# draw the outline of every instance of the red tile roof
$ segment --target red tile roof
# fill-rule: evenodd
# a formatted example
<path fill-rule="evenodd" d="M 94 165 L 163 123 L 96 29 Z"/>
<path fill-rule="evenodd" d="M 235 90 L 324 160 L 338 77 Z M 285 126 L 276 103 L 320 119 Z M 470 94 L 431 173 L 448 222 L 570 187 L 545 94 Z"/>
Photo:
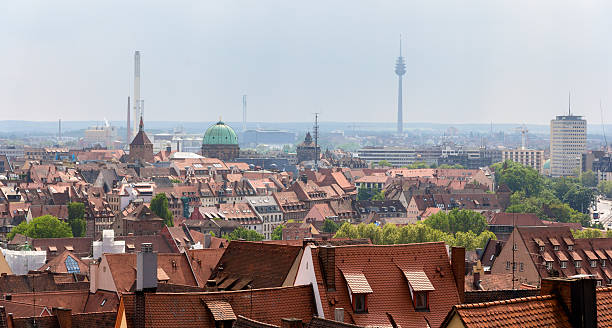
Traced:
<path fill-rule="evenodd" d="M 278 287 L 282 286 L 288 278 L 295 262 L 299 260 L 298 256 L 301 254 L 302 246 L 293 246 L 270 243 L 260 243 L 254 242 L 232 241 L 226 249 L 213 272 L 210 279 L 215 279 L 219 285 L 226 279 L 233 278 L 247 282 L 241 287 L 244 288 L 248 283 L 254 288 L 259 288 Z M 235 281 L 225 287 L 235 290 L 238 289 L 233 283 L 239 284 Z M 293 280 L 287 283 L 293 284 Z"/>
<path fill-rule="evenodd" d="M 199 286 L 205 286 L 206 282 L 210 277 L 212 272 L 217 265 L 225 250 L 224 248 L 208 248 L 210 249 L 190 250 L 186 250 L 187 255 L 191 263 L 191 266 L 195 274 Z"/>
<path fill-rule="evenodd" d="M 104 254 L 103 257 L 107 260 L 109 269 L 111 273 L 118 293 L 123 293 L 130 291 L 136 280 L 136 264 L 137 254 Z M 185 254 L 162 254 L 158 254 L 158 270 L 160 267 L 169 278 L 168 283 L 180 285 L 194 286 L 198 286 L 198 284 Z"/>
<path fill-rule="evenodd" d="M 68 250 L 65 250 L 59 255 L 49 261 L 38 269 L 38 271 L 49 271 L 58 273 L 73 273 L 72 271 L 68 272 L 68 266 L 66 262 L 69 257 L 77 263 L 79 271 L 79 273 L 86 274 L 89 272 L 89 266 Z"/>
<path fill-rule="evenodd" d="M 452 306 L 460 302 L 457 286 L 451 269 L 449 257 L 444 242 L 399 245 L 362 245 L 312 248 L 313 264 L 324 313 L 326 318 L 334 318 L 334 308 L 345 308 L 345 322 L 362 326 L 390 326 L 388 312 L 397 324 L 403 327 L 424 327 L 428 322 L 431 327 L 438 327 Z M 367 296 L 368 313 L 353 313 L 346 281 L 340 269 L 361 270 L 373 292 Z M 404 273 L 400 267 L 424 272 L 436 290 L 429 292 L 429 312 L 416 311 L 411 300 L 409 285 Z M 334 286 L 328 285 L 330 279 L 334 281 Z"/>
<path fill-rule="evenodd" d="M 558 299 L 551 295 L 544 296 L 536 296 L 503 301 L 499 301 L 483 303 L 455 305 L 445 321 L 446 324 L 453 316 L 458 315 L 461 321 L 466 328 L 475 327 L 481 328 L 494 327 L 520 327 L 524 328 L 539 327 L 550 327 L 571 328 L 572 326 L 566 313 L 561 303 Z"/>
<path fill-rule="evenodd" d="M 309 285 L 304 286 L 271 288 L 237 291 L 214 292 L 204 293 L 145 293 L 146 315 L 145 328 L 162 328 L 175 327 L 190 328 L 213 327 L 215 322 L 210 310 L 206 305 L 207 302 L 220 301 L 228 303 L 236 316 L 241 315 L 257 321 L 280 326 L 282 318 L 297 318 L 308 322 L 316 313 L 314 303 L 313 288 Z M 134 319 L 135 295 L 130 293 L 122 295 L 122 307 L 125 311 L 128 328 L 134 328 Z"/>

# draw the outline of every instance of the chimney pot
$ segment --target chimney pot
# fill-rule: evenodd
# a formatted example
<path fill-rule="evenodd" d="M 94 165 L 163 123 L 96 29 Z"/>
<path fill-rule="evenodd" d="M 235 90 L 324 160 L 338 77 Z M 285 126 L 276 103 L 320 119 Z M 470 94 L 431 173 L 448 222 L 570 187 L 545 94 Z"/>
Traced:
<path fill-rule="evenodd" d="M 141 243 L 141 251 L 137 253 L 137 282 L 136 291 L 155 291 L 158 282 L 157 277 L 157 253 L 153 252 L 153 248 L 151 243 Z"/>
<path fill-rule="evenodd" d="M 282 318 L 281 321 L 281 328 L 301 328 L 303 327 L 303 323 L 301 319 L 295 318 Z"/>
<path fill-rule="evenodd" d="M 207 292 L 211 292 L 219 290 L 217 288 L 217 284 L 216 280 L 207 280 L 205 288 Z"/>
<path fill-rule="evenodd" d="M 344 322 L 344 308 L 335 308 L 334 311 L 334 320 L 338 322 Z"/>

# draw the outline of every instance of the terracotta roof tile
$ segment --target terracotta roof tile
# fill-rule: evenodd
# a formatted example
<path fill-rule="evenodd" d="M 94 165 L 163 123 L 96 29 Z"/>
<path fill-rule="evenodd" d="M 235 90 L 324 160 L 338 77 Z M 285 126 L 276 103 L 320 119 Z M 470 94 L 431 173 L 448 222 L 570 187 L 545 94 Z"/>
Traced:
<path fill-rule="evenodd" d="M 224 301 L 205 301 L 203 300 L 209 310 L 212 314 L 215 321 L 236 320 L 236 316 L 233 311 L 231 304 Z"/>
<path fill-rule="evenodd" d="M 429 280 L 426 274 L 422 271 L 403 271 L 403 272 L 411 287 L 415 291 L 431 291 L 435 290 L 435 289 Z"/>
<path fill-rule="evenodd" d="M 557 299 L 550 295 L 521 298 L 510 300 L 464 305 L 455 305 L 452 312 L 460 316 L 462 322 L 466 328 L 475 327 L 481 328 L 494 327 L 520 327 L 524 328 L 539 327 L 552 327 L 571 328 L 572 326 L 566 313 L 563 307 Z"/>
<path fill-rule="evenodd" d="M 369 294 L 373 292 L 363 272 L 357 270 L 345 269 L 339 269 L 341 270 L 350 290 L 354 294 Z"/>
<path fill-rule="evenodd" d="M 211 279 L 217 280 L 218 282 L 230 277 L 238 279 L 243 279 L 250 280 L 252 288 L 258 288 L 279 287 L 283 285 L 302 250 L 301 246 L 293 246 L 270 243 L 237 241 L 231 241 L 211 274 Z"/>
<path fill-rule="evenodd" d="M 258 289 L 239 291 L 233 291 L 198 293 L 145 293 L 146 301 L 146 328 L 191 327 L 214 327 L 215 323 L 213 315 L 207 306 L 207 302 L 221 301 L 229 304 L 235 315 L 247 316 L 253 320 L 279 326 L 282 318 L 298 318 L 305 322 L 311 319 L 316 313 L 313 290 L 310 285 L 302 286 Z M 127 328 L 134 328 L 134 321 L 135 294 L 130 293 L 122 295 L 122 303 L 124 307 L 127 321 Z"/>
<path fill-rule="evenodd" d="M 391 326 L 387 313 L 391 314 L 397 324 L 403 327 L 424 327 L 428 324 L 432 327 L 438 327 L 453 305 L 460 303 L 457 286 L 451 270 L 449 257 L 444 242 L 400 245 L 359 245 L 328 247 L 314 247 L 308 248 L 312 253 L 314 269 L 325 318 L 334 318 L 334 308 L 345 308 L 345 322 L 362 326 Z M 429 292 L 429 312 L 416 311 L 411 300 L 410 290 L 404 274 L 398 266 L 408 268 L 416 267 L 425 272 L 435 290 Z M 368 313 L 353 313 L 343 273 L 340 269 L 348 269 L 361 270 L 373 292 L 367 295 Z M 324 277 L 334 280 L 335 287 L 328 286 Z M 328 262 L 335 262 L 333 266 Z"/>

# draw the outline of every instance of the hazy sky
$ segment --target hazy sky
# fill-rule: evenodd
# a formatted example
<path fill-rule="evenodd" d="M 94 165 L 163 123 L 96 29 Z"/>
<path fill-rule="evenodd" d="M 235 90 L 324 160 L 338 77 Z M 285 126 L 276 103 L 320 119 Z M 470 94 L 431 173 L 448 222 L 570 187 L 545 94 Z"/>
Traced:
<path fill-rule="evenodd" d="M 403 34 L 407 69 L 404 86 L 405 121 L 457 123 L 546 123 L 555 115 L 566 112 L 568 90 L 572 91 L 574 111 L 585 116 L 592 124 L 600 121 L 599 100 L 607 107 L 606 122 L 612 122 L 612 1 L 518 0 L 329 1 L 209 0 L 185 1 L 50 1 L 0 0 L 0 119 L 51 120 L 78 120 L 125 119 L 126 98 L 132 91 L 133 51 L 142 50 L 142 96 L 145 100 L 145 118 L 149 120 L 211 121 L 219 117 L 231 121 L 241 120 L 241 94 L 248 94 L 249 121 L 311 121 L 313 112 L 321 112 L 323 121 L 371 121 L 390 122 L 396 119 L 397 79 L 393 70 L 398 51 L 398 34 Z"/>

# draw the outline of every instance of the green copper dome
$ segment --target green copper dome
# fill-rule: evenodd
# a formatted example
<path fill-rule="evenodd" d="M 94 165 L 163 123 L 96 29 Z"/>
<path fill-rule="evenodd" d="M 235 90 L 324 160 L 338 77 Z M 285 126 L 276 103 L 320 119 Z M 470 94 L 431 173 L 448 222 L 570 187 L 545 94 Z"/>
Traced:
<path fill-rule="evenodd" d="M 204 136 L 203 140 L 203 144 L 212 145 L 217 145 L 221 144 L 226 145 L 238 145 L 237 135 L 232 128 L 221 121 L 220 121 L 212 126 L 208 128 Z"/>

